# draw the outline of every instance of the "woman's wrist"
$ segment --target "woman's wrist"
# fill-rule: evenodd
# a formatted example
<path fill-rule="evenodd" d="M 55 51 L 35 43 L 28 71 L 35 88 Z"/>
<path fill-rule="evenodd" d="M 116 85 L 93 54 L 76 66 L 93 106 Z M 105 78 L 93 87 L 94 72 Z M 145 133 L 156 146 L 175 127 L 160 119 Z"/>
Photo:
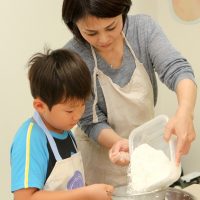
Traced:
<path fill-rule="evenodd" d="M 178 107 L 176 114 L 176 116 L 185 117 L 190 117 L 193 121 L 194 115 L 194 110 L 190 107 L 192 106 L 188 106 L 185 104 L 184 106 L 182 103 L 182 105 Z"/>
<path fill-rule="evenodd" d="M 114 145 L 112 144 L 114 144 L 120 140 L 124 139 L 118 135 L 113 129 L 109 128 L 110 129 L 103 129 L 100 133 L 97 139 L 99 144 L 100 144 L 109 149 Z"/>

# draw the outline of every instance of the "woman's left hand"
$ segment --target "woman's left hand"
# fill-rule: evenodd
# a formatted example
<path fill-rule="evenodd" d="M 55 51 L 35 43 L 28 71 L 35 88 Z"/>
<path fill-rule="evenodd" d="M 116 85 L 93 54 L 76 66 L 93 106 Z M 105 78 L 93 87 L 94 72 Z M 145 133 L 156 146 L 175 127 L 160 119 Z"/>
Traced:
<path fill-rule="evenodd" d="M 112 162 L 117 165 L 124 166 L 128 165 L 130 161 L 129 151 L 129 147 L 128 140 L 126 139 L 122 139 L 118 141 L 114 144 L 113 145 L 110 149 L 109 152 L 109 157 L 111 161 Z"/>
<path fill-rule="evenodd" d="M 196 134 L 195 133 L 193 122 L 193 117 L 191 116 L 187 116 L 182 113 L 178 113 L 170 119 L 166 126 L 165 130 L 165 134 L 164 136 L 166 140 L 169 140 L 172 134 L 176 135 L 177 137 L 176 156 L 176 161 L 177 165 L 180 163 L 181 157 L 182 156 L 188 153 L 192 142 L 195 138 Z"/>

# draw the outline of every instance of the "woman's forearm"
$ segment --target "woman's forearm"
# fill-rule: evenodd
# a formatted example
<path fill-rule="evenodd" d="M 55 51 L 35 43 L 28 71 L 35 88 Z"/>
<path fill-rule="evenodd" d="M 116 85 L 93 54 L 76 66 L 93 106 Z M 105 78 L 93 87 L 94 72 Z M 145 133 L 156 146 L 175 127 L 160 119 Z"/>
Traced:
<path fill-rule="evenodd" d="M 196 99 L 196 93 L 197 93 L 195 84 L 192 80 L 186 79 L 179 81 L 176 92 L 178 101 L 178 108 L 175 114 L 169 121 L 166 127 L 165 133 L 165 137 L 167 140 L 172 136 L 170 135 L 175 134 L 177 137 L 176 156 L 176 160 L 177 164 L 179 164 L 181 160 L 182 155 L 184 155 L 188 153 L 192 142 L 195 138 L 196 135 L 193 122 L 193 117 Z"/>
<path fill-rule="evenodd" d="M 102 130 L 99 135 L 97 139 L 98 141 L 98 143 L 107 148 L 110 149 L 113 145 L 114 144 L 118 141 L 122 139 L 113 129 L 109 128 L 105 129 L 102 129 Z"/>
<path fill-rule="evenodd" d="M 176 91 L 178 102 L 178 108 L 177 113 L 181 114 L 182 115 L 188 115 L 192 117 L 193 117 L 194 110 L 196 99 L 197 93 L 197 89 L 195 84 L 192 80 L 186 79 L 182 79 L 178 84 Z"/>

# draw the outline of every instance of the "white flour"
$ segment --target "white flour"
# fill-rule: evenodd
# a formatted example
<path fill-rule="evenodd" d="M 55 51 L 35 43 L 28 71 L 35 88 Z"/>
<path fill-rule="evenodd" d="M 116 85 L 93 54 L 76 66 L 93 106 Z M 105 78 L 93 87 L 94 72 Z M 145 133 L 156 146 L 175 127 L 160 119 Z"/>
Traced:
<path fill-rule="evenodd" d="M 180 173 L 174 163 L 172 163 L 169 159 L 164 153 L 163 151 L 159 150 L 157 150 L 153 148 L 147 144 L 142 144 L 135 149 L 132 154 L 131 157 L 128 176 L 130 177 L 130 182 L 128 186 L 128 192 L 131 193 L 141 193 L 154 190 L 159 189 L 163 187 L 168 186 L 174 182 L 179 178 L 180 174 Z"/>

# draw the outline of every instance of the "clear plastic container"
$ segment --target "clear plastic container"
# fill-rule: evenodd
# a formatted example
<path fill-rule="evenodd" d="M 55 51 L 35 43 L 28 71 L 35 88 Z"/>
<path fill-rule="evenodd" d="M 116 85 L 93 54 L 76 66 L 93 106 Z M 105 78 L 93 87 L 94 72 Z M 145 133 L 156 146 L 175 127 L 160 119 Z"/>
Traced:
<path fill-rule="evenodd" d="M 149 192 L 154 195 L 153 191 L 165 189 L 173 183 L 180 177 L 181 171 L 181 165 L 179 165 L 179 167 L 176 166 L 175 161 L 176 136 L 171 136 L 170 140 L 167 142 L 164 138 L 164 130 L 166 125 L 168 121 L 168 117 L 165 115 L 160 115 L 145 123 L 132 131 L 129 137 L 129 151 L 131 156 L 132 154 L 137 147 L 143 144 L 147 144 L 153 148 L 157 150 L 160 150 L 168 157 L 169 161 L 172 161 L 172 165 L 169 165 L 169 171 L 166 171 L 166 174 L 163 174 L 160 178 L 156 178 L 156 174 L 155 176 L 155 180 L 151 181 L 149 185 L 145 185 L 144 187 L 144 191 Z M 131 185 L 130 188 L 130 192 L 131 192 L 135 191 L 134 190 Z M 158 200 L 161 198 L 157 198 Z"/>
<path fill-rule="evenodd" d="M 166 142 L 164 139 L 164 130 L 165 126 L 168 121 L 168 117 L 165 115 L 160 115 L 145 123 L 132 131 L 129 137 L 129 150 L 131 155 L 135 148 L 142 144 L 147 144 L 156 149 L 161 150 L 163 151 L 170 160 L 174 160 L 175 158 L 175 151 L 176 141 L 174 137 L 171 137 L 170 141 Z"/>

